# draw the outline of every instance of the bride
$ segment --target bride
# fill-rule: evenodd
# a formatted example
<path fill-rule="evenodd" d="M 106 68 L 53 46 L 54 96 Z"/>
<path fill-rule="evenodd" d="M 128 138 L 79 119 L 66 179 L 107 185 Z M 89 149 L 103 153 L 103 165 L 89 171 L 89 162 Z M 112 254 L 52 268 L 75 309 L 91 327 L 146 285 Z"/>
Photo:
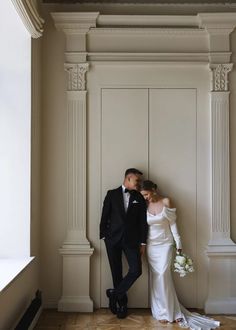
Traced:
<path fill-rule="evenodd" d="M 151 181 L 147 180 L 142 183 L 141 192 L 148 204 L 147 213 L 147 221 L 149 226 L 149 230 L 147 244 L 147 256 L 149 265 L 151 272 L 151 309 L 153 317 L 157 319 L 160 323 L 177 322 L 182 327 L 197 330 L 208 330 L 217 328 L 220 324 L 219 322 L 207 317 L 195 313 L 191 313 L 187 310 L 179 303 L 175 290 L 171 274 L 171 265 L 174 240 L 175 241 L 177 252 L 181 253 L 182 249 L 181 239 L 176 224 L 176 209 L 172 206 L 169 198 L 163 198 L 158 192 L 156 184 Z"/>

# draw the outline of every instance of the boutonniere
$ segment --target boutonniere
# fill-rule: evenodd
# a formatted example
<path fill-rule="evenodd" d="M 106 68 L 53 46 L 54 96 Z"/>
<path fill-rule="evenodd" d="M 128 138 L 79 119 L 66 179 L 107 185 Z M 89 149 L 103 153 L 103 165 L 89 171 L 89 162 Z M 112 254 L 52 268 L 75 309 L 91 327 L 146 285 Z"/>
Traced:
<path fill-rule="evenodd" d="M 136 200 L 132 201 L 132 204 L 136 204 L 140 203 Z"/>

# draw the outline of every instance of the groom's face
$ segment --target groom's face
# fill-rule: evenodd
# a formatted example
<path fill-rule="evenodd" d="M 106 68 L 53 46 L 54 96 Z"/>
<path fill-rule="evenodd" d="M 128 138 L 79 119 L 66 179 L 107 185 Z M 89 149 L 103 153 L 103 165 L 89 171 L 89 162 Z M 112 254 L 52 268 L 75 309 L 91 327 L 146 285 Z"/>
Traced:
<path fill-rule="evenodd" d="M 140 189 L 141 175 L 131 174 L 129 174 L 127 179 L 128 187 L 131 190 L 138 190 Z"/>

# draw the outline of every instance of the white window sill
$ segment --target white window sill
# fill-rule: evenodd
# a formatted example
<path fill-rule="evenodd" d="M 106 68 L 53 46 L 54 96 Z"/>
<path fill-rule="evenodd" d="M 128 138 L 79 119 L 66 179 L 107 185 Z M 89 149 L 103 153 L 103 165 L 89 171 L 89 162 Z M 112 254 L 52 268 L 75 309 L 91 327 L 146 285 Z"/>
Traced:
<path fill-rule="evenodd" d="M 23 258 L 0 258 L 0 292 L 1 292 L 8 286 L 9 286 L 12 281 L 31 263 L 34 258 L 35 257 L 27 257 Z"/>

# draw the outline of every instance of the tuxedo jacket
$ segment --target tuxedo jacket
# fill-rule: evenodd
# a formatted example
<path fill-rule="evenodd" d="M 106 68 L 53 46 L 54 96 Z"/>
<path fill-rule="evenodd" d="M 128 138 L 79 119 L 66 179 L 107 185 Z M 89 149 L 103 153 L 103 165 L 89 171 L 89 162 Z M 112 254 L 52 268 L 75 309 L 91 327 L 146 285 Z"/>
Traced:
<path fill-rule="evenodd" d="M 123 238 L 126 245 L 130 247 L 137 247 L 142 243 L 146 243 L 148 227 L 147 220 L 147 212 L 146 203 L 143 197 L 139 192 L 134 190 L 130 194 L 129 204 L 126 212 L 125 210 L 123 196 L 122 185 L 118 188 L 113 190 L 109 190 L 104 200 L 101 219 L 100 226 L 100 238 L 104 238 L 109 241 L 113 246 Z"/>

